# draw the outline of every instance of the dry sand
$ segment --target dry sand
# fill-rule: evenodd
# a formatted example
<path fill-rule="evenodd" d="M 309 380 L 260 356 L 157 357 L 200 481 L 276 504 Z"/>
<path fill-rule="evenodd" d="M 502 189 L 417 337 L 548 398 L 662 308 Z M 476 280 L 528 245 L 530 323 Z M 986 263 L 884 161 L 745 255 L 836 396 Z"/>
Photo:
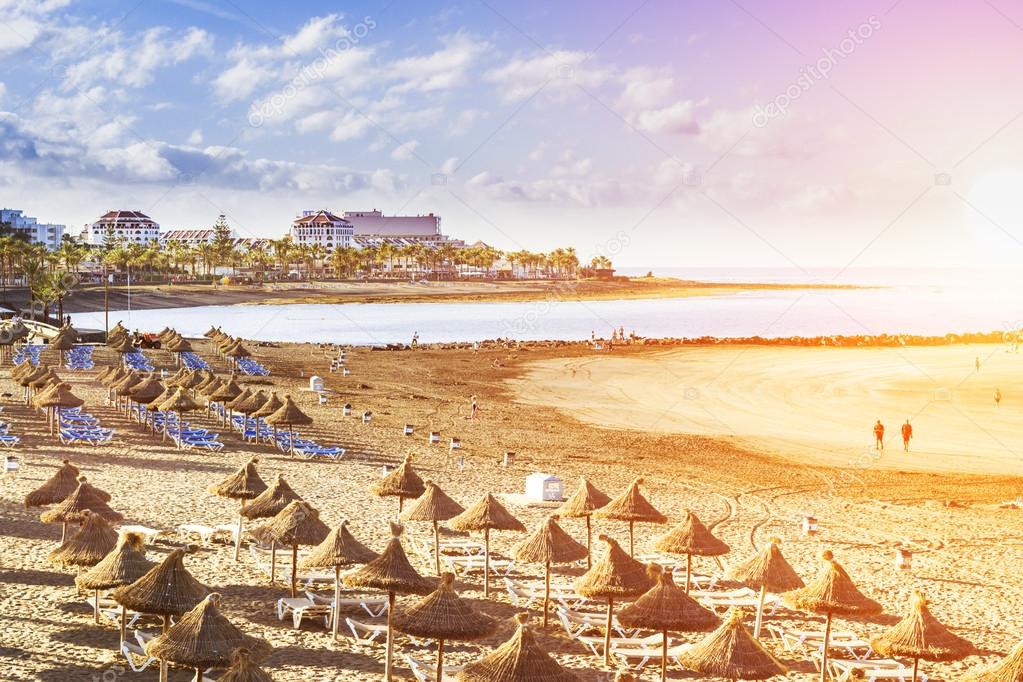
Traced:
<path fill-rule="evenodd" d="M 650 500 L 673 520 L 690 507 L 733 548 L 726 562 L 744 558 L 774 535 L 782 538 L 784 551 L 801 574 L 810 577 L 824 548 L 830 548 L 867 593 L 882 602 L 888 615 L 901 613 L 915 587 L 932 596 L 934 613 L 988 653 L 957 663 L 923 666 L 932 679 L 957 680 L 965 670 L 1008 650 L 1023 635 L 1023 585 L 1016 570 L 1023 558 L 1019 510 L 998 509 L 997 502 L 1016 497 L 1019 480 L 1009 477 L 900 473 L 881 467 L 864 468 L 853 481 L 834 468 L 799 463 L 764 448 L 753 450 L 733 440 L 675 433 L 676 428 L 646 428 L 650 421 L 637 421 L 645 408 L 619 400 L 612 409 L 578 400 L 577 408 L 596 410 L 618 427 L 594 429 L 587 413 L 572 411 L 559 368 L 594 357 L 580 349 L 386 352 L 354 351 L 349 354 L 350 378 L 326 373 L 329 358 L 314 346 L 252 349 L 273 370 L 276 387 L 292 392 L 317 423 L 303 432 L 326 443 L 342 443 L 351 451 L 341 463 L 292 460 L 268 447 L 243 444 L 236 435 L 224 434 L 224 453 L 178 452 L 154 440 L 103 404 L 103 392 L 90 373 L 64 373 L 92 412 L 118 431 L 115 445 L 63 447 L 45 433 L 45 424 L 29 409 L 8 400 L 4 416 L 23 439 L 21 475 L 3 482 L 0 547 L 1 680 L 156 680 L 156 672 L 128 673 L 114 650 L 118 634 L 112 625 L 93 626 L 88 608 L 74 590 L 71 573 L 52 567 L 45 558 L 59 536 L 59 527 L 38 522 L 39 510 L 23 510 L 21 497 L 51 475 L 62 456 L 71 458 L 132 522 L 169 530 L 184 522 L 231 523 L 236 505 L 207 494 L 206 488 L 258 453 L 266 481 L 281 473 L 331 526 L 347 517 L 356 536 L 380 550 L 396 505 L 366 492 L 382 467 L 414 451 L 418 469 L 465 505 L 485 492 L 519 493 L 526 475 L 538 469 L 563 476 L 570 493 L 582 473 L 613 495 L 641 474 Z M 224 595 L 223 609 L 242 629 L 269 639 L 276 646 L 265 667 L 280 682 L 380 679 L 382 648 L 357 645 L 345 634 L 334 644 L 322 626 L 308 621 L 299 632 L 277 619 L 272 604 L 287 592 L 283 586 L 267 586 L 247 554 L 236 564 L 227 545 L 215 545 L 185 560 L 196 576 Z M 538 638 L 559 660 L 590 682 L 609 679 L 605 670 L 555 623 Z M 501 589 L 481 608 L 505 621 L 497 634 L 478 644 L 453 646 L 450 662 L 464 662 L 509 636 L 514 609 Z M 750 355 L 769 365 L 814 350 L 706 350 L 733 355 L 738 366 Z M 300 390 L 311 372 L 321 373 L 340 396 L 323 407 Z M 462 438 L 465 469 L 446 448 L 426 443 L 430 428 Z M 790 679 L 813 680 L 811 664 L 771 643 L 767 645 L 794 669 Z M 552 383 L 550 393 L 532 392 L 523 403 L 520 377 L 545 375 Z M 869 622 L 838 620 L 836 626 L 869 635 L 879 632 L 891 618 Z M 893 569 L 895 546 L 915 549 L 914 570 L 907 573 Z M 771 622 L 818 628 L 821 620 L 781 610 Z M 548 511 L 508 502 L 513 512 L 532 528 Z M 376 416 L 370 425 L 340 415 L 345 401 Z M 821 535 L 802 537 L 798 523 L 807 513 L 820 518 Z M 481 597 L 479 574 L 460 578 L 463 596 Z M 495 533 L 494 549 L 505 554 L 521 534 Z M 597 521 L 598 530 L 626 540 L 625 524 Z M 479 396 L 483 410 L 479 420 L 465 420 L 470 394 Z M 660 528 L 637 526 L 638 548 L 644 548 Z M 179 540 L 169 535 L 151 548 L 158 559 Z M 510 469 L 498 464 L 505 449 L 519 453 Z M 697 570 L 717 572 L 715 562 L 696 559 Z M 149 352 L 158 365 L 170 366 L 167 352 Z M 581 538 L 583 524 L 565 520 L 565 528 Z M 969 368 L 975 350 L 963 348 L 960 363 Z M 191 679 L 185 670 L 171 670 L 174 682 Z M 414 437 L 400 435 L 405 422 L 416 425 Z M 769 393 L 766 378 L 746 384 Z M 114 359 L 105 349 L 98 354 L 99 366 Z M 730 370 L 728 382 L 739 382 L 745 372 Z M 525 576 L 540 577 L 535 567 L 519 567 Z M 659 364 L 640 351 L 632 359 Z M 14 391 L 11 380 L 3 378 L 1 390 Z M 200 343 L 197 350 L 212 358 L 208 344 Z M 426 574 L 430 564 L 417 558 L 416 565 Z M 921 425 L 921 445 L 932 438 Z M 402 665 L 397 678 L 412 679 Z M 426 534 L 413 524 L 409 533 Z"/>

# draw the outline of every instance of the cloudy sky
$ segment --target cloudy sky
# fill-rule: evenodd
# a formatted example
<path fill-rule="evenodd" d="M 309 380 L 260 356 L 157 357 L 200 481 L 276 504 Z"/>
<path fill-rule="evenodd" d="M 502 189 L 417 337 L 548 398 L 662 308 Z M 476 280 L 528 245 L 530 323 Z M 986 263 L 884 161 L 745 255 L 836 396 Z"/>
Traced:
<path fill-rule="evenodd" d="M 445 233 L 511 250 L 574 245 L 585 259 L 601 251 L 623 266 L 744 265 L 793 268 L 1015 264 L 1023 255 L 1023 87 L 1023 7 L 1007 0 L 896 0 L 817 3 L 771 0 L 581 2 L 528 0 L 324 2 L 242 0 L 0 0 L 0 204 L 77 228 L 112 208 L 142 209 L 168 228 L 205 227 L 223 211 L 241 235 L 280 236 L 297 213 L 306 208 L 442 214 Z"/>

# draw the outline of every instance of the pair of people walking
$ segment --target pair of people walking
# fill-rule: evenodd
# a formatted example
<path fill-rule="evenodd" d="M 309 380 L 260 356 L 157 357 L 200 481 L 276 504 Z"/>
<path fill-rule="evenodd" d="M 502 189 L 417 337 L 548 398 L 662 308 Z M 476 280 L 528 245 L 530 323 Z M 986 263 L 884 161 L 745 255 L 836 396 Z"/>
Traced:
<path fill-rule="evenodd" d="M 875 436 L 875 446 L 878 451 L 884 451 L 884 443 L 885 427 L 879 419 L 875 423 L 873 431 Z M 901 428 L 901 433 L 903 440 L 905 453 L 909 451 L 910 442 L 913 436 L 913 428 L 908 418 Z"/>

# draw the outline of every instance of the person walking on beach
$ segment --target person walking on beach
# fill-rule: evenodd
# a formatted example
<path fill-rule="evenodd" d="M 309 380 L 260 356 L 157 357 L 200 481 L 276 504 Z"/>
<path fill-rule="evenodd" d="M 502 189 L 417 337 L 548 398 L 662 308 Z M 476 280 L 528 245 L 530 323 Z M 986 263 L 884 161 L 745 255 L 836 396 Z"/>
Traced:
<path fill-rule="evenodd" d="M 476 419 L 479 413 L 479 406 L 476 394 L 470 397 L 471 405 L 469 419 Z"/>
<path fill-rule="evenodd" d="M 876 441 L 876 448 L 879 452 L 884 449 L 883 439 L 884 437 L 885 427 L 878 418 L 873 429 Z"/>
<path fill-rule="evenodd" d="M 979 372 L 980 367 L 981 363 L 980 360 L 979 355 L 975 357 L 975 370 Z"/>
<path fill-rule="evenodd" d="M 901 428 L 901 433 L 903 438 L 904 444 L 904 451 L 909 453 L 909 447 L 910 441 L 913 435 L 913 429 L 911 424 L 909 420 L 907 419 Z"/>
<path fill-rule="evenodd" d="M 418 347 L 418 343 L 419 337 L 418 331 L 416 331 L 413 335 L 411 343 L 411 347 L 412 349 L 416 349 Z"/>
<path fill-rule="evenodd" d="M 1002 398 L 1002 395 L 999 388 L 996 388 L 994 392 L 994 400 L 996 404 L 996 407 L 999 406 Z"/>

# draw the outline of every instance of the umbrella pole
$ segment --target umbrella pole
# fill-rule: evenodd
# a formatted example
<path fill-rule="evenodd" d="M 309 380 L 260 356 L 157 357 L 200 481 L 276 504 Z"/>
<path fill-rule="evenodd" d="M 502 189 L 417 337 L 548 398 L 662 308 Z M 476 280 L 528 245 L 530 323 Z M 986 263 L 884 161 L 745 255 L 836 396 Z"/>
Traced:
<path fill-rule="evenodd" d="M 289 423 L 289 437 L 290 457 L 294 458 L 295 454 L 294 441 L 292 425 Z M 399 496 L 399 505 L 401 505 L 401 499 Z"/>
<path fill-rule="evenodd" d="M 94 589 L 94 623 L 99 625 L 99 589 Z"/>
<path fill-rule="evenodd" d="M 337 639 L 339 627 L 339 612 L 340 590 L 341 581 L 340 574 L 341 570 L 340 566 L 335 566 L 335 578 L 334 601 L 334 606 L 332 612 L 332 635 L 334 640 Z"/>
<path fill-rule="evenodd" d="M 395 593 L 389 590 L 388 598 L 387 633 L 386 646 L 385 669 L 384 678 L 386 682 L 391 682 L 392 677 L 391 670 L 393 647 L 393 638 L 392 619 L 395 603 Z"/>
<path fill-rule="evenodd" d="M 440 567 L 440 556 L 439 533 L 439 523 L 435 518 L 433 522 L 434 530 L 435 562 L 436 575 L 441 576 Z"/>
<path fill-rule="evenodd" d="M 918 670 L 919 658 L 914 658 L 913 673 L 911 678 L 912 682 L 917 682 Z"/>
<path fill-rule="evenodd" d="M 162 659 L 160 660 L 159 679 L 160 682 L 167 682 L 168 678 L 168 664 L 166 660 Z M 170 618 L 167 614 L 162 617 L 162 633 L 166 634 L 170 626 Z"/>
<path fill-rule="evenodd" d="M 439 682 L 443 679 L 443 668 L 444 646 L 444 639 L 438 639 L 438 646 L 436 675 L 435 679 Z"/>
<path fill-rule="evenodd" d="M 691 563 L 692 555 L 687 553 L 686 576 L 685 593 L 688 595 L 690 591 L 691 573 Z"/>
<path fill-rule="evenodd" d="M 605 666 L 611 666 L 610 644 L 612 624 L 613 604 L 614 599 L 609 597 L 607 607 L 605 630 L 604 651 L 604 660 Z"/>
<path fill-rule="evenodd" d="M 489 550 L 490 546 L 489 539 L 489 528 L 484 529 L 485 537 L 485 555 L 484 578 L 484 597 L 489 599 Z"/>
<path fill-rule="evenodd" d="M 64 544 L 66 537 L 67 522 L 66 520 L 62 522 L 62 531 L 61 535 L 60 544 Z"/>
<path fill-rule="evenodd" d="M 763 613 L 767 587 L 765 582 L 761 587 L 754 632 L 754 637 L 759 641 L 763 617 Z"/>
<path fill-rule="evenodd" d="M 629 529 L 630 551 L 630 557 L 634 557 L 634 522 L 630 520 L 629 523 Z"/>
<path fill-rule="evenodd" d="M 668 654 L 668 630 L 662 630 L 662 649 L 661 672 L 661 682 L 666 682 L 666 669 Z"/>
<path fill-rule="evenodd" d="M 551 564 L 548 560 L 545 565 L 545 588 L 544 603 L 543 607 L 544 611 L 543 616 L 543 623 L 542 627 L 546 628 L 548 624 L 549 598 L 550 596 L 550 582 Z"/>
<path fill-rule="evenodd" d="M 195 668 L 195 675 L 194 682 L 202 682 L 203 669 L 199 668 Z"/>
<path fill-rule="evenodd" d="M 271 541 L 271 560 L 270 583 L 271 585 L 274 584 L 276 569 L 276 545 L 275 541 Z"/>
<path fill-rule="evenodd" d="M 587 513 L 586 517 L 587 545 L 587 571 L 592 567 L 591 562 L 591 515 Z"/>
<path fill-rule="evenodd" d="M 291 582 L 291 596 L 293 599 L 296 595 L 297 562 L 297 552 L 298 544 L 293 542 L 292 547 L 292 559 Z"/>
<path fill-rule="evenodd" d="M 236 562 L 239 561 L 240 543 L 243 530 L 243 516 L 241 512 L 245 507 L 246 500 L 242 499 L 238 519 L 237 533 L 235 540 L 235 553 L 234 558 Z"/>
<path fill-rule="evenodd" d="M 830 637 L 832 622 L 832 613 L 828 611 L 824 636 L 823 643 L 821 669 L 821 674 L 820 678 L 821 682 L 826 682 L 828 674 L 827 672 L 828 654 L 830 643 Z"/>
<path fill-rule="evenodd" d="M 121 642 L 124 642 L 126 637 L 127 623 L 126 614 L 126 610 L 125 606 L 121 605 L 120 612 L 120 636 Z"/>

